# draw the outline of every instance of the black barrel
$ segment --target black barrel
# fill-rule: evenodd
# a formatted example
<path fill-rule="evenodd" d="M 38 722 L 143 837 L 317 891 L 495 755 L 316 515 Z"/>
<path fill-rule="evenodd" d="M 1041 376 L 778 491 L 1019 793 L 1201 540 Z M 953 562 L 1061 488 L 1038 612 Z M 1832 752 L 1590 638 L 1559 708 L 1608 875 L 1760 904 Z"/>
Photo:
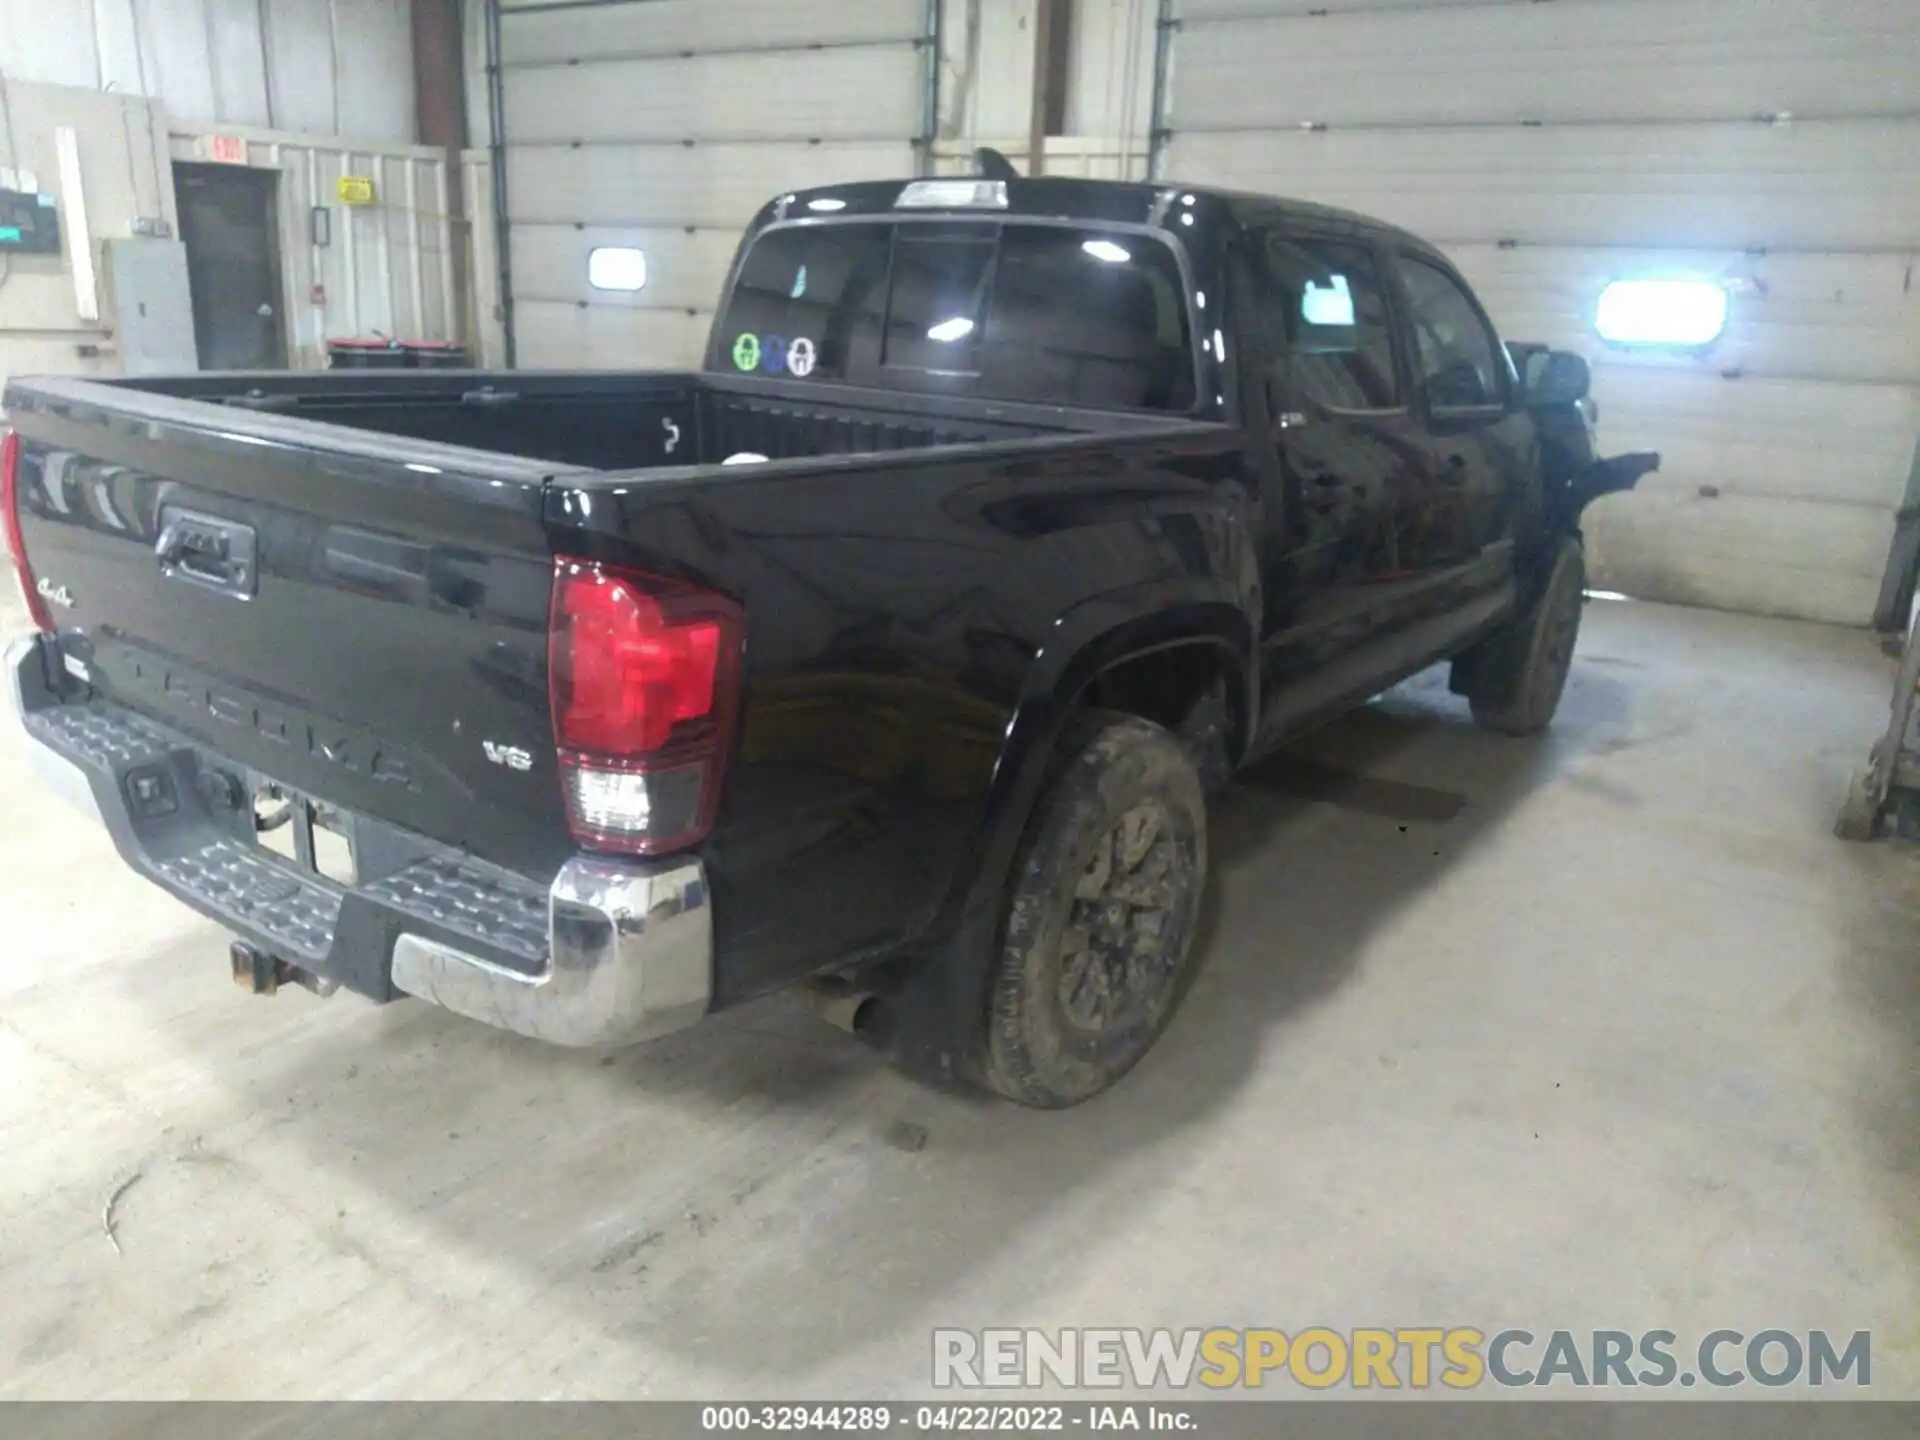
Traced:
<path fill-rule="evenodd" d="M 393 342 L 383 339 L 331 339 L 327 342 L 330 368 L 340 369 L 361 368 L 406 368 L 409 362 L 406 350 Z"/>
<path fill-rule="evenodd" d="M 436 368 L 468 368 L 469 362 L 465 347 L 452 342 L 426 341 L 401 342 L 400 348 L 406 354 L 406 363 L 409 368 L 431 369 Z"/>

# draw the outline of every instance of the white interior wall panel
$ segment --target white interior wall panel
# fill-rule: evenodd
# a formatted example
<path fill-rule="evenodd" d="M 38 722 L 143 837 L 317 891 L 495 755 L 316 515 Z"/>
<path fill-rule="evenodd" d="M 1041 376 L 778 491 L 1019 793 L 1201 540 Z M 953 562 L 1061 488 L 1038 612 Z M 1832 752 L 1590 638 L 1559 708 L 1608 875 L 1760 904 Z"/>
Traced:
<path fill-rule="evenodd" d="M 652 141 L 714 138 L 803 142 L 884 138 L 889 131 L 909 140 L 918 121 L 921 84 L 916 53 L 911 45 L 875 45 L 856 48 L 597 60 L 590 65 L 545 64 L 509 72 L 506 99 L 514 143 Z"/>
<path fill-rule="evenodd" d="M 409 142 L 417 139 L 415 85 L 411 40 L 411 0 L 328 0 L 333 20 L 333 60 L 335 92 L 338 98 L 336 123 L 326 132 L 354 139 L 380 139 Z M 282 0 L 282 4 L 308 4 L 311 0 Z"/>
<path fill-rule="evenodd" d="M 1211 20 L 1268 18 L 1277 16 L 1298 17 L 1359 11 L 1422 11 L 1458 7 L 1483 7 L 1490 0 L 1180 0 L 1177 13 L 1181 19 Z M 1530 3 L 1551 3 L 1551 0 L 1530 0 Z"/>
<path fill-rule="evenodd" d="M 637 292 L 604 291 L 597 297 L 601 307 L 695 312 L 708 317 L 723 284 L 732 251 L 711 245 L 697 230 L 632 226 L 516 226 L 514 261 L 516 285 L 527 296 L 563 296 L 578 283 L 582 252 L 601 246 L 639 246 L 647 256 L 650 277 L 644 290 Z"/>
<path fill-rule="evenodd" d="M 818 146 L 712 142 L 693 144 L 633 144 L 554 147 L 510 144 L 506 170 L 515 229 L 524 224 L 597 224 L 643 228 L 649 226 L 693 226 L 724 231 L 719 238 L 729 253 L 745 221 L 768 199 L 786 188 L 801 188 L 846 179 L 899 175 L 911 171 L 912 152 L 896 142 L 868 142 Z M 585 262 L 583 250 L 578 279 L 584 286 Z"/>
<path fill-rule="evenodd" d="M 1790 252 L 1749 255 L 1744 252 L 1518 246 L 1470 243 L 1450 245 L 1451 256 L 1510 337 L 1576 350 L 1589 346 L 1594 309 L 1603 288 L 1625 270 L 1648 274 L 1685 274 L 1720 280 L 1731 293 L 1727 327 L 1719 342 L 1707 352 L 1618 352 L 1595 346 L 1588 351 L 1595 364 L 1762 378 L 1842 380 L 1901 385 L 1920 373 L 1920 291 L 1914 287 L 1914 259 L 1906 255 L 1864 252 Z"/>
<path fill-rule="evenodd" d="M 1065 124 L 1069 136 L 1115 140 L 1144 159 L 1144 144 L 1151 111 L 1154 53 L 1158 13 L 1157 0 L 1075 0 L 1071 30 Z"/>
<path fill-rule="evenodd" d="M 406 340 L 448 341 L 457 338 L 458 306 L 450 260 L 451 228 L 446 208 L 445 152 L 436 148 L 412 146 L 350 146 L 343 142 L 279 132 L 221 130 L 244 140 L 247 165 L 277 173 L 277 211 L 282 282 L 291 365 L 298 369 L 325 368 L 327 339 L 383 336 Z M 348 206 L 338 203 L 337 185 L 343 175 L 371 178 L 376 198 L 370 205 Z M 180 162 L 209 159 L 208 135 L 182 132 L 172 136 L 172 156 Z M 331 244 L 313 245 L 310 215 L 315 204 L 330 208 Z"/>
<path fill-rule="evenodd" d="M 1340 204 L 1403 224 L 1449 249 L 1510 339 L 1545 340 L 1593 360 L 1604 441 L 1613 449 L 1660 449 L 1666 465 L 1636 493 L 1600 502 L 1587 516 L 1594 583 L 1644 596 L 1853 623 L 1870 619 L 1920 436 L 1920 319 L 1913 283 L 1920 247 L 1920 7 L 1909 0 L 1564 0 L 1181 0 L 1171 60 L 1164 175 Z M 1594 303 L 1609 280 L 1646 274 L 1702 276 L 1728 284 L 1729 326 L 1701 353 L 1630 351 L 1604 345 L 1591 329 Z"/>
<path fill-rule="evenodd" d="M 786 188 L 915 173 L 925 116 L 927 6 L 923 0 L 866 0 L 852 7 L 823 0 L 644 0 L 560 8 L 535 2 L 504 5 L 500 20 L 507 209 L 516 361 L 526 367 L 672 367 L 698 364 L 717 294 L 742 226 L 767 199 Z M 593 290 L 587 283 L 587 254 L 601 245 L 636 245 L 648 255 L 648 285 L 633 294 Z M 476 142 L 486 135 L 484 111 L 474 125 Z"/>
<path fill-rule="evenodd" d="M 515 319 L 519 339 L 518 364 L 535 368 L 639 369 L 696 368 L 703 356 L 711 318 L 710 310 L 695 312 L 657 307 L 583 306 L 576 303 L 523 298 L 516 306 Z"/>
<path fill-rule="evenodd" d="M 472 240 L 467 270 L 468 294 L 462 299 L 468 318 L 467 332 L 476 365 L 490 369 L 506 367 L 504 313 L 499 303 L 499 264 L 493 202 L 494 175 L 491 154 L 485 149 L 471 148 L 461 153 L 461 163 L 465 232 Z"/>
<path fill-rule="evenodd" d="M 137 218 L 178 226 L 164 119 L 156 115 L 157 106 L 142 98 L 85 88 L 18 82 L 9 77 L 5 91 L 11 127 L 0 125 L 0 168 L 29 173 L 38 189 L 55 195 L 60 206 L 61 254 L 10 253 L 0 265 L 0 386 L 11 373 L 112 373 L 120 367 L 113 343 L 117 303 L 103 266 L 96 266 L 98 318 L 82 318 L 72 260 L 79 237 L 73 221 L 76 197 L 67 191 L 57 158 L 57 133 L 70 127 L 76 139 L 89 251 L 98 259 L 103 238 L 129 236 Z"/>
<path fill-rule="evenodd" d="M 1293 195 L 1347 207 L 1395 221 L 1441 244 L 1503 240 L 1570 246 L 1880 250 L 1912 247 L 1920 236 L 1920 194 L 1916 194 L 1916 121 L 1874 119 L 1794 122 L 1781 125 L 1723 122 L 1688 125 L 1471 126 L 1177 133 L 1168 148 L 1167 175 Z"/>
<path fill-rule="evenodd" d="M 1188 7 L 1178 64 L 1205 82 L 1180 96 L 1179 118 L 1183 129 L 1274 128 L 1337 116 L 1343 125 L 1585 121 L 1715 120 L 1761 112 L 1819 116 L 1844 94 L 1847 115 L 1897 114 L 1911 106 L 1915 83 L 1901 45 L 1912 40 L 1913 0 L 1563 0 L 1552 4 L 1456 5 L 1433 9 L 1369 9 L 1300 20 L 1299 16 L 1206 24 Z M 1283 47 L 1289 61 L 1284 84 L 1273 84 L 1272 59 Z M 1422 71 L 1446 83 L 1408 83 Z"/>
<path fill-rule="evenodd" d="M 250 126 L 271 126 L 278 118 L 271 115 L 266 38 L 262 33 L 258 0 L 203 0 L 206 15 L 205 42 L 211 93 L 225 99 L 223 119 Z"/>
<path fill-rule="evenodd" d="M 923 33 L 924 0 L 859 0 L 855 3 L 823 4 L 800 0 L 637 0 L 631 4 L 580 7 L 553 15 L 557 23 L 517 28 L 511 39 L 515 62 L 564 61 L 589 54 L 611 57 L 776 49 L 804 50 L 815 47 L 896 42 Z"/>
<path fill-rule="evenodd" d="M 266 55 L 275 95 L 273 124 L 282 129 L 330 134 L 342 134 L 338 82 L 341 57 L 337 52 L 330 7 L 306 0 L 269 0 L 267 8 Z M 404 130 L 363 132 L 356 125 L 348 133 L 394 139 L 413 139 L 414 131 L 411 119 Z M 345 59 L 348 66 L 357 65 L 361 47 L 349 44 Z M 406 93 L 411 98 L 412 80 L 408 78 Z"/>
<path fill-rule="evenodd" d="M 362 141 L 411 142 L 415 129 L 409 0 L 41 0 L 0 0 L 0 67 L 10 79 L 58 84 L 154 98 L 175 125 L 249 127 L 347 136 Z"/>

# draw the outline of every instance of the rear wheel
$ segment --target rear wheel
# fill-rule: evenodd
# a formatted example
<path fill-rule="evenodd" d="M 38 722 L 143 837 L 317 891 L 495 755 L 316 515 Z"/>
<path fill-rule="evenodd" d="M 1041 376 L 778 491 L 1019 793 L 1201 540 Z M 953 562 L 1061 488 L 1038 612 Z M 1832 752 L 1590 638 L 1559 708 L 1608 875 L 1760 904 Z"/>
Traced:
<path fill-rule="evenodd" d="M 1206 804 L 1191 750 L 1164 729 L 1140 719 L 1096 712 L 1077 725 L 1038 809 L 1020 861 L 990 985 L 981 1075 L 992 1089 L 1022 1104 L 1058 1109 L 1078 1103 L 1110 1087 L 1142 1058 L 1168 1023 L 1192 978 L 1191 948 L 1207 871 Z"/>
<path fill-rule="evenodd" d="M 1584 605 L 1585 577 L 1583 545 L 1575 538 L 1562 541 L 1544 589 L 1531 607 L 1508 626 L 1456 661 L 1456 688 L 1467 695 L 1476 721 L 1486 728 L 1511 735 L 1532 735 L 1546 728 L 1554 716 L 1568 678 Z"/>

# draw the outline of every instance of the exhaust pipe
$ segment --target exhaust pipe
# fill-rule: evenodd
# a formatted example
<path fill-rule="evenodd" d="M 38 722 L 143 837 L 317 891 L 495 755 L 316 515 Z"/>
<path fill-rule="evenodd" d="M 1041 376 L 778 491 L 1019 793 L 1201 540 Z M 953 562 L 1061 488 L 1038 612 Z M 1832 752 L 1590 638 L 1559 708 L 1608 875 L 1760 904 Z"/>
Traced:
<path fill-rule="evenodd" d="M 807 984 L 808 998 L 822 1019 L 851 1035 L 860 1036 L 870 1017 L 876 994 L 872 991 L 855 989 L 844 981 L 818 980 Z"/>

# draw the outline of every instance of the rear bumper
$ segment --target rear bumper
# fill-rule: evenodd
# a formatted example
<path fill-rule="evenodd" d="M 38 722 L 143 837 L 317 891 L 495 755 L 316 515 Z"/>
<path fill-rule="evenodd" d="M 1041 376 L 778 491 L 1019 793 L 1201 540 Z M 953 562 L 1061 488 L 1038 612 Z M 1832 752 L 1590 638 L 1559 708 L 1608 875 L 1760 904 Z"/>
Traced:
<path fill-rule="evenodd" d="M 261 950 L 301 969 L 382 1000 L 408 993 L 476 1020 L 559 1046 L 588 1047 L 635 1043 L 685 1027 L 707 1013 L 712 995 L 711 897 L 701 862 L 690 858 L 633 863 L 583 856 L 565 863 L 547 887 L 373 818 L 350 816 L 362 873 L 341 885 L 263 848 L 252 835 L 252 812 L 222 801 L 257 779 L 190 737 L 104 700 L 64 701 L 54 688 L 49 647 L 32 635 L 6 647 L 6 699 L 29 739 L 32 763 L 60 794 L 104 825 L 128 865 Z"/>

